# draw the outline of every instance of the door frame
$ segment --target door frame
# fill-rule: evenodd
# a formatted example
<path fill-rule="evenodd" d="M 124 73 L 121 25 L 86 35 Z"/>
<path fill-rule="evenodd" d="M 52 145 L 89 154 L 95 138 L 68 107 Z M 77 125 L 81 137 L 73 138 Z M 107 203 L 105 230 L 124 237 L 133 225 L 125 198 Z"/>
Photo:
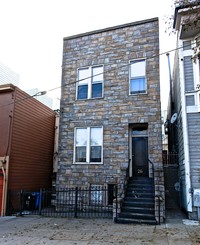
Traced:
<path fill-rule="evenodd" d="M 129 129 L 129 177 L 133 177 L 133 167 L 132 150 L 132 138 L 135 137 L 144 137 L 142 138 L 146 137 L 147 139 L 147 156 L 149 155 L 148 138 L 149 140 L 148 133 L 148 124 L 146 123 L 140 123 L 136 124 L 132 126 L 130 124 Z M 144 127 L 144 134 L 140 134 L 136 135 L 138 134 L 133 135 L 133 133 L 132 133 L 135 128 L 135 130 L 139 129 L 143 129 Z M 149 174 L 149 165 L 147 162 L 148 166 L 147 166 L 148 168 L 148 176 Z"/>

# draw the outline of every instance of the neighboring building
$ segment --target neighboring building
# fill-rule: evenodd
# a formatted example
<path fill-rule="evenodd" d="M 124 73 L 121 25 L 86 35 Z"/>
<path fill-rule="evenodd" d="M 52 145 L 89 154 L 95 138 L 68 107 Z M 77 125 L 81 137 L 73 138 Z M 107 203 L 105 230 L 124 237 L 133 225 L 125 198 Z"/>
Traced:
<path fill-rule="evenodd" d="M 135 177 L 147 179 L 154 178 L 155 192 L 152 192 L 154 216 L 158 221 L 158 200 L 153 197 L 163 197 L 160 208 L 160 219 L 165 218 L 164 205 L 164 184 L 162 160 L 162 137 L 159 70 L 159 37 L 158 18 L 140 21 L 108 28 L 64 38 L 62 73 L 62 81 L 59 146 L 57 181 L 57 187 L 61 188 L 70 187 L 87 187 L 92 189 L 96 186 L 110 186 L 117 185 L 122 189 L 127 170 L 129 179 Z M 153 170 L 151 161 L 154 167 L 154 175 Z"/>
<path fill-rule="evenodd" d="M 14 86 L 18 86 L 19 85 L 19 81 L 20 77 L 17 73 L 13 71 L 8 67 L 1 63 L 0 64 L 0 85 L 4 84 L 8 84 L 10 83 L 16 85 Z"/>
<path fill-rule="evenodd" d="M 173 74 L 172 99 L 169 112 L 169 150 L 178 153 L 178 162 L 180 190 L 180 206 L 187 212 L 190 219 L 200 219 L 198 210 L 200 205 L 200 153 L 199 149 L 200 141 L 200 92 L 199 88 L 200 80 L 200 64 L 199 60 L 200 54 L 200 28 L 199 21 L 200 5 L 186 6 L 180 6 L 175 8 L 174 27 L 177 32 L 177 49 L 175 55 L 174 67 Z"/>
<path fill-rule="evenodd" d="M 16 191 L 24 190 L 29 191 L 37 191 L 41 188 L 48 188 L 52 185 L 53 163 L 55 124 L 55 112 L 17 87 L 11 84 L 7 84 L 3 85 L 0 85 L 0 161 L 0 207 L 1 215 L 6 215 L 6 207 L 11 207 L 15 209 L 19 203 L 16 199 Z"/>

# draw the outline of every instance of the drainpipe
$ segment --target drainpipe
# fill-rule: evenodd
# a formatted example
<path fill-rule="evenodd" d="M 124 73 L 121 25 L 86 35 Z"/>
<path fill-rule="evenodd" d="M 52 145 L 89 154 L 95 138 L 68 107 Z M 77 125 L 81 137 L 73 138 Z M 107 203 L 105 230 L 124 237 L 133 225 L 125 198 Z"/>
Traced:
<path fill-rule="evenodd" d="M 179 61 L 180 79 L 180 86 L 182 102 L 182 124 L 183 136 L 184 154 L 185 158 L 183 163 L 185 167 L 185 181 L 186 205 L 186 209 L 188 212 L 192 212 L 192 194 L 191 183 L 190 168 L 189 149 L 188 129 L 187 120 L 187 115 L 186 106 L 185 99 L 186 101 L 185 94 L 185 86 L 184 73 L 183 62 L 181 58 L 183 55 L 182 50 L 180 50 L 179 53 L 179 57 L 180 57 Z M 180 41 L 179 46 L 183 44 Z"/>
<path fill-rule="evenodd" d="M 172 82 L 171 69 L 170 62 L 169 53 L 166 54 L 166 55 L 168 59 L 168 66 L 169 72 L 170 86 L 170 119 L 172 115 Z"/>
<path fill-rule="evenodd" d="M 171 120 L 172 114 L 172 80 L 171 69 L 170 62 L 169 53 L 166 54 L 166 55 L 168 59 L 168 68 L 169 72 L 170 88 L 170 111 L 169 116 Z M 172 123 L 171 125 L 171 121 L 169 121 L 169 125 L 171 130 L 170 130 L 169 134 L 170 132 L 171 144 L 172 142 L 171 149 L 169 149 L 173 152 L 175 151 L 174 142 L 174 129 Z"/>
<path fill-rule="evenodd" d="M 3 174 L 3 179 L 4 177 L 3 184 L 3 190 L 2 201 L 2 205 L 1 216 L 5 216 L 6 212 L 7 198 L 7 193 L 8 177 L 8 165 L 9 167 L 8 161 L 8 157 L 1 159 L 1 167 Z"/>
<path fill-rule="evenodd" d="M 3 175 L 3 186 L 2 197 L 1 212 L 1 216 L 4 216 L 4 207 L 5 193 L 5 180 L 6 176 L 5 173 L 4 168 L 2 165 L 1 168 Z"/>
<path fill-rule="evenodd" d="M 54 140 L 54 149 L 53 164 L 53 173 L 57 173 L 57 169 L 58 155 L 58 146 L 59 130 L 59 122 L 60 118 L 59 116 L 59 112 L 56 112 L 55 119 L 55 125 Z"/>

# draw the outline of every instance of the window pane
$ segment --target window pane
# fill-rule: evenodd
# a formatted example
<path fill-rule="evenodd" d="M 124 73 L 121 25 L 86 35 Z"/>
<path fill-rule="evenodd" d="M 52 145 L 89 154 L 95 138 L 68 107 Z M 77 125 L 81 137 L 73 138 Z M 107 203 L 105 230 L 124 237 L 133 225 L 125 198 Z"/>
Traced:
<path fill-rule="evenodd" d="M 92 84 L 92 98 L 95 98 L 102 97 L 102 83 L 98 83 L 100 84 Z"/>
<path fill-rule="evenodd" d="M 87 144 L 87 129 L 85 128 L 79 128 L 77 129 L 76 130 L 76 146 L 86 146 Z"/>
<path fill-rule="evenodd" d="M 90 162 L 101 162 L 101 146 L 91 146 L 90 151 Z"/>
<path fill-rule="evenodd" d="M 88 85 L 80 85 L 82 86 L 78 86 L 78 94 L 77 99 L 87 99 L 88 97 Z"/>
<path fill-rule="evenodd" d="M 191 48 L 191 41 L 190 40 L 188 41 L 183 41 L 183 50 L 190 50 Z"/>
<path fill-rule="evenodd" d="M 101 147 L 102 143 L 102 128 L 97 128 L 93 127 L 95 128 L 91 128 L 90 145 L 93 146 L 98 146 L 100 145 Z"/>
<path fill-rule="evenodd" d="M 86 146 L 81 146 L 83 147 L 76 147 L 76 162 L 86 162 Z"/>
<path fill-rule="evenodd" d="M 94 67 L 92 70 L 92 76 L 93 74 L 92 82 L 94 83 L 98 82 L 102 82 L 103 80 L 103 67 L 101 66 L 99 67 Z"/>
<path fill-rule="evenodd" d="M 93 185 L 91 187 L 91 198 L 90 196 L 91 200 L 91 204 L 102 204 L 103 200 L 103 194 L 102 187 L 103 186 Z"/>
<path fill-rule="evenodd" d="M 88 84 L 89 80 L 90 80 L 89 77 L 90 77 L 89 70 L 88 68 L 84 69 L 79 69 L 78 73 L 79 71 L 78 80 L 82 80 L 80 81 L 79 82 L 80 86 L 82 84 Z"/>
<path fill-rule="evenodd" d="M 131 78 L 141 76 L 145 76 L 146 73 L 145 68 L 146 70 L 145 65 L 145 60 L 140 60 L 142 61 L 137 61 L 131 62 Z"/>
<path fill-rule="evenodd" d="M 131 79 L 130 84 L 130 92 L 131 94 L 140 93 L 145 93 L 146 91 L 146 82 L 145 78 L 139 78 L 135 79 Z"/>

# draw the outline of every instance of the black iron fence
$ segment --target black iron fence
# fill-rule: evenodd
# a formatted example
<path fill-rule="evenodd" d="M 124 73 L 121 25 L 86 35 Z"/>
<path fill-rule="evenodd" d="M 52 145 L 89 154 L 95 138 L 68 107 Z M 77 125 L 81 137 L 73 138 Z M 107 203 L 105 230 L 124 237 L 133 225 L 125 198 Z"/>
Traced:
<path fill-rule="evenodd" d="M 166 165 L 177 165 L 178 163 L 178 154 L 175 152 L 171 152 L 167 153 L 167 151 L 163 151 L 162 156 L 163 164 Z"/>
<path fill-rule="evenodd" d="M 117 193 L 117 187 L 113 185 L 110 187 L 95 186 L 88 188 L 82 188 L 54 189 L 41 189 L 35 192 L 25 191 L 10 192 L 8 200 L 7 215 L 38 215 L 54 217 L 92 217 L 96 218 L 99 217 L 112 218 L 113 214 L 113 201 L 115 198 L 115 193 Z"/>

